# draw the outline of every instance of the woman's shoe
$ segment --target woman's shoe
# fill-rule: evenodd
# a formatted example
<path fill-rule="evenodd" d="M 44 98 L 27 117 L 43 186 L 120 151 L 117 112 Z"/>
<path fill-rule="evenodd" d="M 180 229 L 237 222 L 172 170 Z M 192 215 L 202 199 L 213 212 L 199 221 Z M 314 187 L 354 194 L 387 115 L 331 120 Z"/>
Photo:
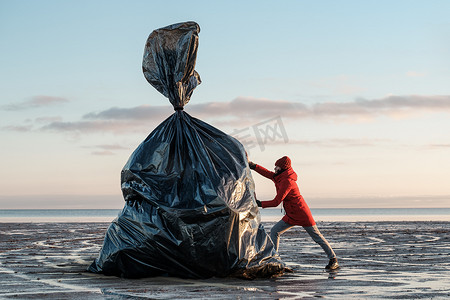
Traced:
<path fill-rule="evenodd" d="M 339 265 L 337 261 L 337 258 L 334 258 L 330 259 L 328 264 L 325 268 L 325 269 L 330 270 L 334 270 L 340 267 L 339 266 Z"/>

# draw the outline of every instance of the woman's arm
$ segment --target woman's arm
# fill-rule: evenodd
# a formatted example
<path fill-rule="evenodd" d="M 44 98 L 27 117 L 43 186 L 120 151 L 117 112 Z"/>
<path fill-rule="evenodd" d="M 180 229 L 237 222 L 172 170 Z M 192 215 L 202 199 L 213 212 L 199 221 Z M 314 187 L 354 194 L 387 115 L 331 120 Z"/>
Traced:
<path fill-rule="evenodd" d="M 277 194 L 273 200 L 269 201 L 261 201 L 262 208 L 273 207 L 275 207 L 279 205 L 284 199 L 287 196 L 291 189 L 291 185 L 289 183 L 287 179 L 286 181 L 282 182 L 280 187 L 278 190 Z"/>
<path fill-rule="evenodd" d="M 273 180 L 273 178 L 275 174 L 276 173 L 272 172 L 257 164 L 255 164 L 254 170 L 261 175 L 269 179 Z"/>

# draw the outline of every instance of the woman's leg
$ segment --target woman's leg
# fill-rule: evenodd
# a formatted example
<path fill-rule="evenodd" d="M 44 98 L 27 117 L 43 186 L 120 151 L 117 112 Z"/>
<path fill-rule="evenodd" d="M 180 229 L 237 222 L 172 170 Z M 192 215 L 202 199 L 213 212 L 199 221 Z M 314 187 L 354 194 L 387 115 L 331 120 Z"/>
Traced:
<path fill-rule="evenodd" d="M 336 258 L 336 256 L 333 250 L 328 242 L 323 236 L 320 232 L 316 225 L 308 227 L 303 227 L 315 242 L 319 244 L 325 252 L 329 259 Z"/>
<path fill-rule="evenodd" d="M 295 227 L 294 226 L 287 223 L 282 220 L 281 220 L 273 226 L 270 232 L 270 236 L 273 243 L 275 247 L 276 251 L 278 251 L 280 236 L 286 231 L 293 227 Z"/>

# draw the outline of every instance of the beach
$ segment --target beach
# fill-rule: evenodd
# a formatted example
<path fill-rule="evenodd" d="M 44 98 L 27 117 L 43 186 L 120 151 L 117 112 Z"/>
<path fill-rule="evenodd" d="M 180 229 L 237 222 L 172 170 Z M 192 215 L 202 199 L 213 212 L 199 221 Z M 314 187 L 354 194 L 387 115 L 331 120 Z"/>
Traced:
<path fill-rule="evenodd" d="M 386 299 L 444 299 L 450 297 L 450 222 L 440 221 L 427 222 L 419 221 L 404 222 L 318 222 L 318 227 L 334 248 L 342 268 L 329 273 L 324 270 L 327 259 L 319 246 L 315 244 L 301 227 L 296 227 L 282 235 L 279 252 L 282 259 L 294 272 L 284 274 L 281 278 L 246 280 L 234 278 L 214 278 L 199 280 L 170 277 L 158 277 L 138 279 L 127 279 L 88 273 L 86 269 L 99 253 L 109 222 L 91 223 L 0 223 L 0 298 L 5 299 L 203 299 L 297 299 L 322 298 L 345 299 L 377 298 Z M 273 222 L 264 222 L 265 229 L 268 233 Z"/>

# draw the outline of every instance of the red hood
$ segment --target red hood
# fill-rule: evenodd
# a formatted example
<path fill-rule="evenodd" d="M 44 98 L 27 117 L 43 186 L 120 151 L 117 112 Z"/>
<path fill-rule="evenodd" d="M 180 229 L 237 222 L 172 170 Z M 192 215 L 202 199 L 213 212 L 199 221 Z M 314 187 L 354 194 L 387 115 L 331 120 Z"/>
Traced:
<path fill-rule="evenodd" d="M 283 180 L 284 179 L 290 179 L 294 181 L 297 181 L 298 177 L 294 170 L 290 167 L 277 175 L 274 176 L 274 180 L 279 181 Z"/>

